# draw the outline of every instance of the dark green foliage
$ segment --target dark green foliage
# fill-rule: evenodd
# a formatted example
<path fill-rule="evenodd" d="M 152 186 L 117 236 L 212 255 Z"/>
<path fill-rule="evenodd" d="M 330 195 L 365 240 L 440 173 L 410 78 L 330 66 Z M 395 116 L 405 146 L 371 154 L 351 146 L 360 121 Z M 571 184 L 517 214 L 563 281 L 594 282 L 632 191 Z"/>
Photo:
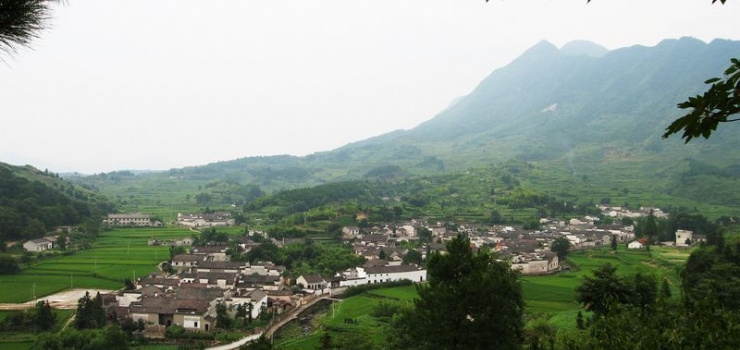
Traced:
<path fill-rule="evenodd" d="M 711 300 L 723 308 L 730 310 L 740 311 L 740 274 L 740 243 L 735 243 L 720 250 L 714 246 L 701 247 L 692 253 L 681 274 L 684 299 L 694 302 L 699 302 L 703 300 Z"/>
<path fill-rule="evenodd" d="M 261 261 L 271 261 L 277 264 L 285 266 L 296 277 L 302 274 L 319 273 L 330 275 L 348 268 L 357 266 L 364 263 L 364 258 L 358 256 L 354 254 L 349 246 L 340 246 L 317 244 L 308 239 L 305 244 L 294 243 L 288 245 L 281 249 L 271 242 L 267 241 L 260 244 L 260 246 L 253 249 L 239 257 L 239 260 L 243 260 L 252 262 Z"/>
<path fill-rule="evenodd" d="M 612 250 L 616 252 L 618 246 L 617 244 L 617 240 L 616 235 L 611 235 L 610 246 Z"/>
<path fill-rule="evenodd" d="M 216 327 L 222 329 L 231 329 L 233 325 L 233 319 L 230 318 L 228 314 L 228 309 L 223 301 L 216 304 L 216 310 L 217 320 Z"/>
<path fill-rule="evenodd" d="M 78 305 L 74 323 L 76 329 L 82 330 L 83 329 L 93 329 L 106 327 L 106 317 L 102 298 L 98 292 L 94 298 L 90 298 L 89 292 L 86 292 L 85 297 L 78 299 Z"/>
<path fill-rule="evenodd" d="M 525 343 L 529 345 L 529 350 L 554 350 L 556 341 L 556 329 L 547 323 L 547 319 L 543 318 L 538 318 L 530 322 L 525 332 L 526 334 L 526 338 Z"/>
<path fill-rule="evenodd" d="M 658 295 L 658 287 L 656 278 L 654 276 L 641 273 L 636 273 L 632 278 L 632 282 L 634 290 L 634 299 L 631 303 L 638 307 L 642 316 L 646 316 L 650 314 L 651 308 L 656 302 Z"/>
<path fill-rule="evenodd" d="M 19 168 L 0 163 L 0 238 L 5 240 L 38 238 L 54 227 L 62 225 L 78 225 L 92 218 L 97 222 L 102 212 L 112 209 L 106 201 L 93 194 L 30 167 Z"/>
<path fill-rule="evenodd" d="M 14 312 L 5 318 L 0 323 L 0 331 L 10 331 L 43 332 L 52 330 L 55 324 L 56 319 L 56 315 L 53 311 L 48 301 L 38 301 L 33 309 Z"/>
<path fill-rule="evenodd" d="M 713 78 L 704 82 L 711 87 L 701 95 L 690 97 L 685 101 L 678 104 L 678 108 L 691 110 L 687 114 L 677 119 L 667 127 L 663 137 L 665 138 L 682 131 L 682 137 L 686 143 L 697 137 L 708 138 L 716 129 L 720 123 L 726 123 L 740 120 L 740 118 L 730 118 L 740 112 L 740 59 L 732 58 L 730 67 L 724 71 L 724 78 Z"/>
<path fill-rule="evenodd" d="M 100 349 L 111 350 L 125 350 L 129 348 L 125 333 L 121 331 L 118 327 L 112 326 L 102 329 L 92 329 L 80 330 L 68 329 L 61 333 L 52 334 L 50 333 L 45 333 L 38 337 L 33 349 L 46 350 L 60 350 L 64 349 L 87 350 L 96 350 Z"/>
<path fill-rule="evenodd" d="M 404 349 L 519 349 L 523 338 L 523 309 L 524 305 L 521 288 L 517 279 L 517 275 L 508 264 L 498 261 L 494 255 L 482 249 L 476 255 L 471 251 L 469 240 L 458 236 L 447 244 L 448 255 L 435 254 L 427 261 L 428 277 L 428 284 L 417 286 L 419 298 L 414 301 L 414 308 L 394 319 L 392 330 L 392 348 Z"/>
<path fill-rule="evenodd" d="M 598 317 L 607 314 L 613 305 L 622 304 L 630 304 L 634 299 L 634 289 L 629 281 L 616 275 L 616 268 L 609 264 L 607 264 L 593 271 L 593 277 L 586 276 L 582 285 L 576 289 L 576 300 L 584 306 L 586 310 L 591 311 Z"/>
<path fill-rule="evenodd" d="M 0 254 L 0 275 L 15 274 L 21 271 L 18 260 L 13 256 L 9 254 Z"/>
<path fill-rule="evenodd" d="M 412 264 L 421 265 L 422 263 L 422 254 L 418 250 L 412 249 L 411 250 L 410 249 L 405 257 L 404 255 L 403 262 L 405 264 Z"/>
<path fill-rule="evenodd" d="M 382 301 L 377 305 L 374 308 L 371 314 L 374 317 L 382 318 L 386 318 L 390 319 L 395 315 L 404 312 L 408 307 L 407 303 L 391 300 L 387 301 Z"/>
<path fill-rule="evenodd" d="M 564 258 L 565 258 L 569 250 L 571 245 L 570 240 L 564 237 L 558 237 L 552 242 L 551 249 L 553 252 L 557 253 L 559 261 L 564 262 Z"/>

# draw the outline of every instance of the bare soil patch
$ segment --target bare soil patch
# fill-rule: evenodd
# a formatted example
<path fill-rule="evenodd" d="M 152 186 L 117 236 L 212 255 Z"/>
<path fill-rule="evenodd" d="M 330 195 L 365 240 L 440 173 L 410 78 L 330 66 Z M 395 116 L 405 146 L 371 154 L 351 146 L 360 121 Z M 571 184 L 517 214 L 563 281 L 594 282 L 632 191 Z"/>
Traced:
<path fill-rule="evenodd" d="M 51 306 L 58 309 L 76 309 L 78 300 L 84 296 L 86 292 L 90 293 L 91 297 L 93 297 L 99 292 L 102 294 L 113 292 L 113 290 L 89 289 L 72 289 L 38 298 L 37 301 L 48 300 Z M 22 310 L 33 306 L 36 302 L 27 302 L 23 303 L 0 303 L 0 310 Z"/>

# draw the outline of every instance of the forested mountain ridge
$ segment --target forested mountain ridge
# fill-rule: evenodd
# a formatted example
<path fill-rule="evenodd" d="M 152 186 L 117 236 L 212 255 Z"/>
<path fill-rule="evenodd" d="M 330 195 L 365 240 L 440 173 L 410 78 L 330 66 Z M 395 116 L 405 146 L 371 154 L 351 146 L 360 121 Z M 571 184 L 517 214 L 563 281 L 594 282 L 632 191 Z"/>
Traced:
<path fill-rule="evenodd" d="M 304 157 L 284 156 L 252 157 L 172 170 L 163 173 L 132 175 L 116 185 L 111 176 L 99 175 L 78 179 L 89 187 L 109 194 L 112 187 L 131 189 L 150 184 L 152 190 L 168 181 L 190 182 L 192 191 L 206 192 L 206 184 L 225 192 L 223 184 L 242 192 L 269 192 L 358 179 L 396 180 L 411 175 L 426 175 L 495 165 L 512 159 L 528 162 L 543 171 L 579 184 L 585 182 L 611 188 L 653 192 L 711 204 L 736 206 L 740 193 L 736 193 L 740 154 L 726 151 L 740 146 L 732 124 L 713 134 L 711 141 L 698 140 L 686 146 L 679 138 L 661 139 L 665 127 L 682 114 L 676 104 L 705 89 L 704 81 L 723 72 L 730 59 L 740 53 L 740 41 L 717 40 L 707 43 L 691 38 L 664 40 L 654 47 L 634 46 L 608 51 L 593 43 L 581 42 L 566 45 L 561 50 L 546 41 L 538 43 L 509 64 L 492 72 L 478 87 L 433 118 L 410 130 L 400 130 L 350 144 L 332 151 L 315 153 Z"/>
<path fill-rule="evenodd" d="M 41 171 L 30 166 L 18 167 L 0 163 L 0 242 L 37 238 L 47 233 L 56 227 L 62 225 L 78 225 L 88 220 L 100 221 L 102 214 L 113 209 L 112 205 L 104 196 L 74 185 L 60 178 L 58 174 Z"/>

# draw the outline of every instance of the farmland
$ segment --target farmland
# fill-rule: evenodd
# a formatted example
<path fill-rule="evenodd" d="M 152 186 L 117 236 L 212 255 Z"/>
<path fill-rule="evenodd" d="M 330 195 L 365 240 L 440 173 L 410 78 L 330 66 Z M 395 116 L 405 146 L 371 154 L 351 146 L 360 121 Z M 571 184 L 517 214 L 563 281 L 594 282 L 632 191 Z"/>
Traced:
<path fill-rule="evenodd" d="M 20 274 L 0 276 L 0 283 L 3 287 L 4 293 L 0 294 L 0 303 L 19 303 L 31 300 L 34 294 L 39 297 L 71 288 L 117 289 L 123 287 L 123 279 L 146 275 L 157 269 L 157 264 L 163 261 L 169 260 L 169 246 L 149 246 L 147 242 L 150 238 L 165 240 L 192 236 L 192 231 L 180 228 L 130 228 L 102 232 L 90 249 L 78 251 L 74 254 L 48 258 L 30 263 Z"/>
<path fill-rule="evenodd" d="M 627 250 L 621 245 L 616 253 L 607 248 L 584 250 L 572 252 L 568 259 L 573 268 L 568 271 L 556 275 L 542 276 L 523 276 L 521 280 L 526 306 L 525 312 L 528 318 L 545 317 L 551 325 L 560 328 L 574 328 L 579 306 L 575 299 L 575 288 L 596 268 L 608 263 L 618 267 L 618 273 L 624 275 L 639 272 L 654 274 L 659 278 L 668 278 L 674 288 L 678 285 L 677 267 L 687 260 L 690 250 L 666 247 L 652 247 L 651 251 L 641 250 Z M 384 321 L 372 315 L 373 309 L 383 301 L 400 302 L 409 302 L 417 296 L 414 285 L 374 290 L 347 299 L 332 306 L 322 315 L 314 319 L 312 329 L 327 329 L 333 332 L 332 336 L 339 332 L 343 334 L 356 334 L 377 344 L 382 344 Z M 316 330 L 306 333 L 300 325 L 295 322 L 286 326 L 277 337 L 275 343 L 278 349 L 315 349 L 319 344 L 322 332 Z M 354 321 L 349 324 L 346 320 Z"/>

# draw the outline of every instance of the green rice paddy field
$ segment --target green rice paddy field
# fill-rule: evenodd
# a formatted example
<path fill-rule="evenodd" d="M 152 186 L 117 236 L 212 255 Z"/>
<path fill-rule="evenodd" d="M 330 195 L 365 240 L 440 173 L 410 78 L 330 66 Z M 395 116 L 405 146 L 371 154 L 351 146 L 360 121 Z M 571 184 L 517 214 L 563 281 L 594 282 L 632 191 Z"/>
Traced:
<path fill-rule="evenodd" d="M 157 264 L 163 261 L 169 260 L 169 246 L 148 246 L 148 239 L 153 238 L 162 240 L 189 237 L 194 232 L 181 228 L 128 228 L 103 232 L 94 243 L 91 249 L 80 251 L 72 255 L 49 258 L 32 264 L 17 275 L 0 275 L 0 283 L 3 291 L 0 295 L 0 303 L 16 303 L 31 300 L 35 283 L 35 294 L 39 297 L 72 288 L 118 289 L 122 287 L 124 279 L 144 276 L 157 269 Z"/>

